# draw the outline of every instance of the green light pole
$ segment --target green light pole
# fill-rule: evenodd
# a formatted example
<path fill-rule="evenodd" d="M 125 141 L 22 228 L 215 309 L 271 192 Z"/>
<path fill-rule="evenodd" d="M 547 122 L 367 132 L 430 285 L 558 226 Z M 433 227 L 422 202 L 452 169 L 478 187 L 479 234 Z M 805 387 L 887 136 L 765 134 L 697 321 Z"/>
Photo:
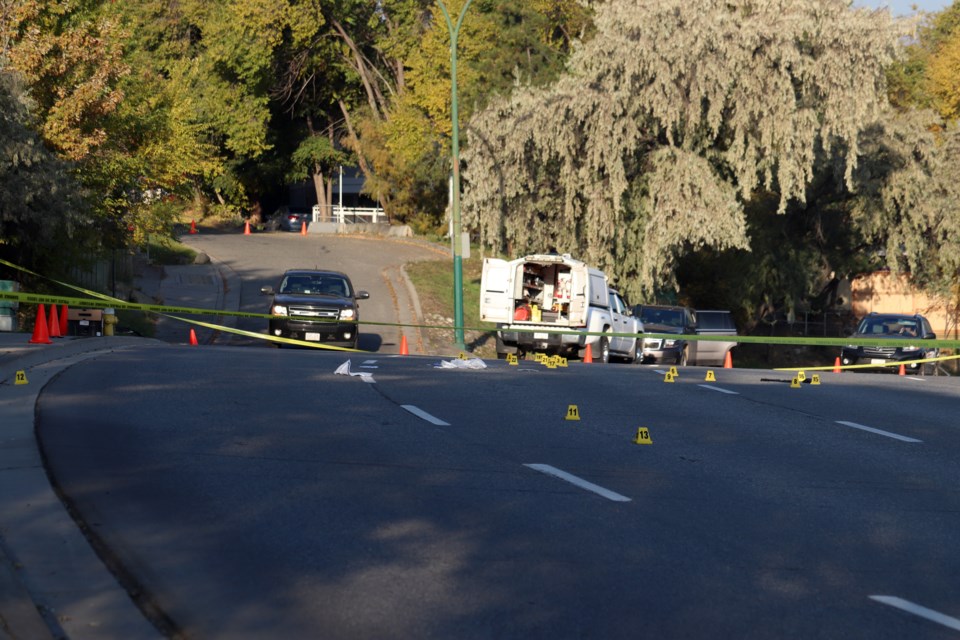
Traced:
<path fill-rule="evenodd" d="M 451 63 L 452 129 L 452 172 L 453 182 L 451 207 L 453 232 L 454 284 L 454 336 L 457 347 L 463 349 L 465 345 L 464 335 L 462 257 L 462 238 L 460 212 L 460 171 L 459 148 L 458 96 L 457 83 L 457 40 L 464 16 L 472 0 L 466 0 L 455 27 L 452 22 L 450 16 L 442 0 L 436 0 L 445 19 L 450 36 Z"/>

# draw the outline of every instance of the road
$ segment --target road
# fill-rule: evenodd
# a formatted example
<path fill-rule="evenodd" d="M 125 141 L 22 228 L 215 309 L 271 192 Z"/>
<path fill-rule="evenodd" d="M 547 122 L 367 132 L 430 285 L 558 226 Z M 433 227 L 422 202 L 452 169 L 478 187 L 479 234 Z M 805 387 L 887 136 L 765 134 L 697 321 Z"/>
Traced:
<path fill-rule="evenodd" d="M 400 270 L 402 264 L 422 260 L 435 260 L 443 257 L 442 253 L 428 245 L 399 239 L 385 240 L 373 238 L 315 234 L 303 235 L 283 232 L 245 235 L 234 232 L 217 233 L 204 230 L 201 234 L 183 236 L 182 241 L 194 249 L 205 252 L 218 262 L 230 268 L 242 281 L 240 310 L 245 312 L 266 313 L 270 298 L 259 293 L 262 286 L 276 287 L 284 270 L 295 268 L 318 268 L 344 271 L 349 275 L 356 289 L 369 291 L 371 299 L 359 302 L 361 319 L 367 322 L 416 324 L 406 284 Z M 368 324 L 362 325 L 358 348 L 367 351 L 399 352 L 401 333 L 397 327 Z M 237 335 L 228 335 L 217 342 L 246 346 L 273 346 L 268 342 Z M 239 318 L 236 323 L 236 328 L 266 334 L 266 320 Z M 416 330 L 411 330 L 410 348 L 415 349 Z"/>
<path fill-rule="evenodd" d="M 957 638 L 948 621 L 960 618 L 960 433 L 954 424 L 960 392 L 954 379 L 870 374 L 823 374 L 823 385 L 791 389 L 787 373 L 717 369 L 717 382 L 704 382 L 704 368 L 686 368 L 672 385 L 653 367 L 580 364 L 552 371 L 527 360 L 514 367 L 492 360 L 480 371 L 437 369 L 435 358 L 353 357 L 352 370 L 373 374 L 373 383 L 333 373 L 345 356 L 311 351 L 146 346 L 73 365 L 45 388 L 38 406 L 38 433 L 51 477 L 118 563 L 186 638 L 322 637 L 327 638 Z M 639 427 L 647 428 L 653 444 L 634 444 Z M 572 403 L 580 420 L 566 420 Z"/>

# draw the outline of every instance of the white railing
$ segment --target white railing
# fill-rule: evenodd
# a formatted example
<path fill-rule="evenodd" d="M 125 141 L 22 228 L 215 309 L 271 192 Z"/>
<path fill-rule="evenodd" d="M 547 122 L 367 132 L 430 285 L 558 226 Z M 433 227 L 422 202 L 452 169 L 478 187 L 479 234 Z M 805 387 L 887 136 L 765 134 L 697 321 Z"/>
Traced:
<path fill-rule="evenodd" d="M 339 224 L 374 223 L 382 223 L 387 222 L 387 218 L 382 207 L 359 208 L 355 207 L 342 207 L 338 205 L 329 206 L 321 205 L 314 205 L 312 211 L 312 222 L 335 222 Z"/>

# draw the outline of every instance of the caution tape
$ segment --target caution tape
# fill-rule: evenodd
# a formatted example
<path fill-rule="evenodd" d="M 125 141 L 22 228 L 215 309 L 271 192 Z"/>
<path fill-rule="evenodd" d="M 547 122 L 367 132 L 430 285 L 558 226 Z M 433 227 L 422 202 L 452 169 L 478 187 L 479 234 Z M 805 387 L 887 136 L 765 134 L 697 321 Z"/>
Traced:
<path fill-rule="evenodd" d="M 922 364 L 960 359 L 960 355 L 953 355 L 951 356 L 941 356 L 932 358 L 898 361 L 888 361 L 883 363 L 869 364 L 844 365 L 800 367 L 775 368 L 774 371 L 833 371 L 838 369 L 843 370 L 865 369 L 872 368 L 898 367 L 902 365 Z"/>
<path fill-rule="evenodd" d="M 620 337 L 636 337 L 642 339 L 652 339 L 715 342 L 733 342 L 744 344 L 817 346 L 879 346 L 890 347 L 917 346 L 921 345 L 940 348 L 960 348 L 960 339 L 948 340 L 944 339 L 915 341 L 891 338 L 848 338 L 687 334 L 665 333 L 631 333 L 569 329 L 560 329 L 539 325 L 527 327 L 455 327 L 451 325 L 390 323 L 364 320 L 357 324 L 366 326 L 401 327 L 448 330 L 458 329 L 483 333 L 501 331 L 512 333 Z M 2 259 L 0 263 L 7 266 L 90 296 L 86 298 L 0 291 L 0 300 L 11 300 L 35 304 L 65 304 L 69 306 L 84 308 L 110 308 L 148 312 L 173 317 L 169 314 L 201 315 L 267 319 L 286 318 L 306 320 L 299 316 L 282 316 L 266 313 L 246 312 L 194 307 L 182 307 L 128 302 L 110 296 L 46 277 Z M 314 323 L 335 322 L 347 323 L 356 321 L 309 318 Z M 177 317 L 181 321 L 207 326 L 199 322 Z M 210 325 L 218 330 L 231 331 L 228 327 Z M 296 344 L 306 344 L 317 347 L 317 343 L 292 341 Z M 267 337 L 274 341 L 281 342 L 288 339 Z M 252 334 L 263 339 L 264 334 Z"/>

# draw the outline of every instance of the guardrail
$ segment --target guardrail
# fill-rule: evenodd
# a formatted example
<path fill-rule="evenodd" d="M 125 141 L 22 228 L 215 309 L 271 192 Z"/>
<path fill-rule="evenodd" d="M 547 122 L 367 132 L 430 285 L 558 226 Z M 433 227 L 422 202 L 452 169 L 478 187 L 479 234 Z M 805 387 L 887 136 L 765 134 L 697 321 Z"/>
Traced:
<path fill-rule="evenodd" d="M 325 205 L 314 205 L 312 211 L 312 222 L 335 222 L 339 224 L 378 223 L 387 223 L 387 217 L 382 207 L 343 207 L 336 205 L 329 207 Z"/>

